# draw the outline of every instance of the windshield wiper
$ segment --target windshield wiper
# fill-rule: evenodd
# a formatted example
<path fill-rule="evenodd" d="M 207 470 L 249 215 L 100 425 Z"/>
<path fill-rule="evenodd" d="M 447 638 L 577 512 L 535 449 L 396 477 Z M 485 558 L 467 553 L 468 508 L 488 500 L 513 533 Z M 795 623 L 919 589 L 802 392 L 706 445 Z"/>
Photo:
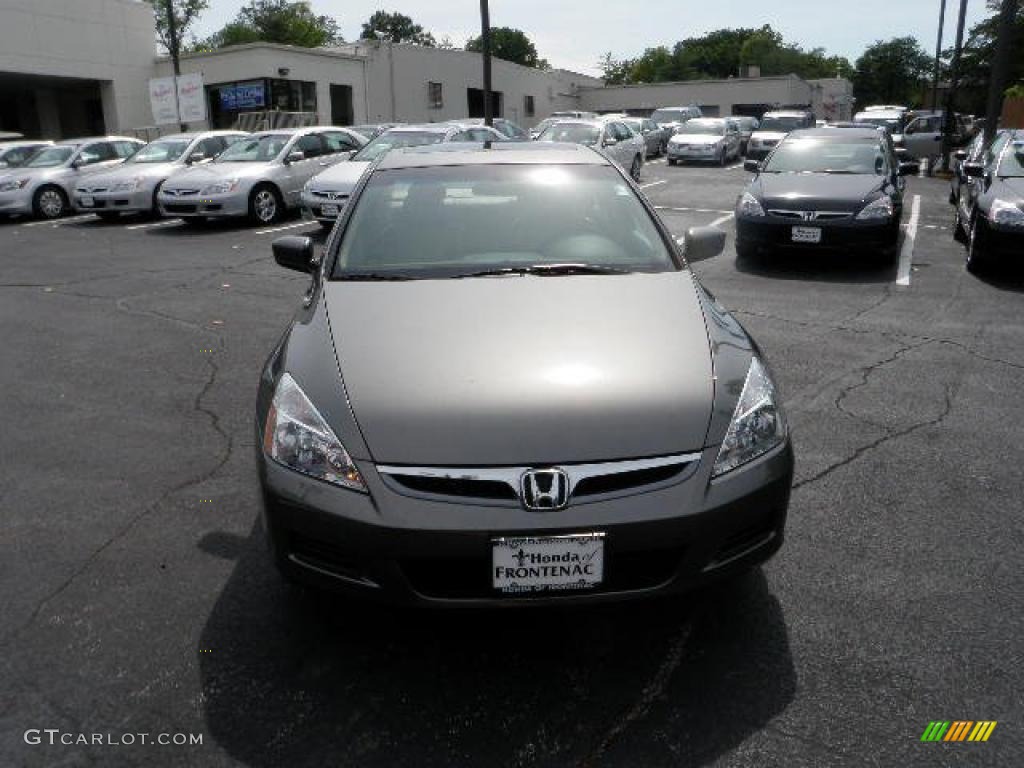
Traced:
<path fill-rule="evenodd" d="M 541 264 L 517 267 L 505 267 L 489 269 L 475 272 L 452 275 L 452 279 L 470 278 L 509 275 L 539 275 L 543 276 L 564 275 L 626 274 L 631 272 L 627 269 L 578 263 L 566 263 L 564 264 Z"/>
<path fill-rule="evenodd" d="M 334 280 L 343 281 L 405 281 L 417 279 L 411 275 L 400 273 L 361 272 L 359 273 L 344 273 L 333 278 Z"/>

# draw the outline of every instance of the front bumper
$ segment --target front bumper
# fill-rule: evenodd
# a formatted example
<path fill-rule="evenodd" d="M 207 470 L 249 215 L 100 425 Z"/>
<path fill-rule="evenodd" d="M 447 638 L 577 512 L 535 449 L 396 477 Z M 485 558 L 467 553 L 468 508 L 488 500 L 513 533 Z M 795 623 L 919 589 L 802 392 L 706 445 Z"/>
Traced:
<path fill-rule="evenodd" d="M 95 212 L 126 212 L 130 213 L 147 212 L 153 212 L 153 188 L 141 188 L 128 192 L 118 192 L 112 191 L 94 192 L 76 189 L 73 196 L 73 204 L 76 210 L 84 213 Z"/>
<path fill-rule="evenodd" d="M 349 200 L 349 195 L 338 195 L 333 198 L 329 198 L 322 194 L 316 194 L 310 191 L 303 190 L 301 194 L 301 204 L 304 211 L 311 217 L 321 222 L 328 223 L 334 223 Z"/>
<path fill-rule="evenodd" d="M 32 192 L 27 188 L 9 192 L 0 192 L 0 214 L 29 214 L 33 212 L 32 197 Z"/>
<path fill-rule="evenodd" d="M 708 480 L 718 447 L 706 449 L 695 472 L 676 483 L 609 500 L 573 504 L 562 510 L 537 513 L 515 507 L 410 498 L 386 485 L 370 464 L 358 462 L 371 495 L 359 494 L 313 480 L 270 461 L 258 450 L 266 526 L 276 563 L 289 577 L 323 588 L 390 602 L 435 606 L 489 606 L 600 603 L 675 594 L 767 560 L 782 544 L 793 470 L 792 450 L 788 441 L 765 456 L 709 484 Z M 605 537 L 605 581 L 590 591 L 537 593 L 512 597 L 494 591 L 490 580 L 492 539 L 499 536 L 602 532 Z"/>
<path fill-rule="evenodd" d="M 248 216 L 249 210 L 248 191 L 239 190 L 231 193 L 204 196 L 199 194 L 181 195 L 169 195 L 162 191 L 158 195 L 158 202 L 161 214 L 165 216 L 185 218 L 203 217 L 201 218 Z"/>
<path fill-rule="evenodd" d="M 1024 227 L 1017 227 L 1002 225 L 995 225 L 986 219 L 979 218 L 979 235 L 981 239 L 980 245 L 985 255 L 1019 262 L 1024 261 Z"/>
<path fill-rule="evenodd" d="M 700 161 L 713 161 L 717 160 L 721 152 L 721 148 L 715 145 L 699 146 L 688 146 L 685 148 L 670 143 L 668 147 L 668 158 L 681 161 L 691 160 Z"/>
<path fill-rule="evenodd" d="M 894 216 L 882 222 L 860 221 L 851 218 L 837 221 L 805 221 L 776 217 L 770 214 L 763 217 L 751 218 L 738 216 L 736 220 L 737 246 L 753 249 L 772 250 L 873 251 L 890 249 L 897 244 L 899 236 L 899 216 Z M 793 237 L 793 227 L 821 229 L 820 242 L 794 242 Z"/>

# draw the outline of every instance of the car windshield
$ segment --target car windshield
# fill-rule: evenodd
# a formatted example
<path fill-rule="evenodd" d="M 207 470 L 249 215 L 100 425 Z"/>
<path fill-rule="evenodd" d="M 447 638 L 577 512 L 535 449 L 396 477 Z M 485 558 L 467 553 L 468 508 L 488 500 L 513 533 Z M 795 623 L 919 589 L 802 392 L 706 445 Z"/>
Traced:
<path fill-rule="evenodd" d="M 788 132 L 804 126 L 804 118 L 795 116 L 765 116 L 761 121 L 758 130 L 768 132 Z"/>
<path fill-rule="evenodd" d="M 1024 137 L 1011 142 L 1003 156 L 998 172 L 1000 177 L 1024 177 Z"/>
<path fill-rule="evenodd" d="M 557 122 L 559 120 L 556 118 L 546 118 L 538 123 L 533 130 L 538 133 L 542 132 L 544 130 L 551 125 Z"/>
<path fill-rule="evenodd" d="M 412 147 L 436 144 L 442 142 L 445 134 L 435 131 L 398 131 L 384 133 L 368 143 L 350 159 L 356 161 L 371 162 L 395 148 Z"/>
<path fill-rule="evenodd" d="M 659 124 L 669 123 L 674 122 L 685 121 L 688 116 L 684 110 L 680 109 L 657 109 L 651 114 L 651 119 Z"/>
<path fill-rule="evenodd" d="M 855 116 L 854 122 L 861 123 L 878 127 L 884 127 L 893 132 L 902 127 L 902 117 L 896 116 L 881 116 L 877 115 L 865 116 Z"/>
<path fill-rule="evenodd" d="M 692 119 L 676 130 L 676 134 L 707 135 L 724 135 L 725 131 L 725 124 L 719 121 L 715 121 L 698 119 Z"/>
<path fill-rule="evenodd" d="M 157 163 L 172 162 L 180 158 L 190 144 L 190 140 L 168 140 L 154 142 L 140 149 L 128 162 L 133 163 Z"/>
<path fill-rule="evenodd" d="M 218 156 L 215 162 L 267 162 L 276 158 L 292 137 L 288 134 L 264 134 L 240 140 L 234 143 Z"/>
<path fill-rule="evenodd" d="M 602 165 L 545 165 L 512 164 L 498 165 L 415 168 L 375 172 L 357 202 L 338 249 L 333 279 L 431 279 L 522 273 L 561 274 L 671 271 L 677 268 L 664 239 L 637 195 L 613 168 Z"/>
<path fill-rule="evenodd" d="M 568 123 L 564 122 L 552 125 L 545 129 L 543 133 L 538 137 L 537 141 L 575 143 L 587 145 L 596 145 L 601 130 L 596 126 L 578 123 Z"/>
<path fill-rule="evenodd" d="M 51 147 L 41 150 L 37 153 L 26 163 L 26 167 L 33 167 L 37 168 L 48 167 L 54 167 L 62 165 L 68 161 L 74 153 L 77 148 L 76 146 L 63 145 Z"/>
<path fill-rule="evenodd" d="M 881 145 L 876 141 L 853 141 L 838 139 L 791 139 L 782 142 L 770 157 L 763 170 L 768 173 L 830 173 L 884 175 L 887 171 L 887 165 Z"/>

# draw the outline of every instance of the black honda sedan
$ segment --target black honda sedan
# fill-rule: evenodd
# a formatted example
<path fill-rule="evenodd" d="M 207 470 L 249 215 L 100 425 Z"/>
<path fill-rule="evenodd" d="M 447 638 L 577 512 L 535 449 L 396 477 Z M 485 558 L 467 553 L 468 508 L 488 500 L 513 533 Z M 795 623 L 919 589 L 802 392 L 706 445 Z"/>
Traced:
<path fill-rule="evenodd" d="M 967 269 L 976 273 L 998 259 L 1024 261 L 1024 130 L 1007 130 L 998 131 L 992 142 L 982 150 L 977 160 L 963 163 L 963 172 L 971 182 L 963 189 L 957 204 L 954 236 L 967 242 Z"/>
<path fill-rule="evenodd" d="M 898 247 L 905 181 L 902 176 L 913 171 L 915 164 L 898 162 L 890 136 L 874 129 L 823 128 L 794 131 L 787 136 L 762 163 L 748 159 L 744 166 L 757 174 L 736 203 L 737 254 L 740 259 L 752 258 L 762 252 L 784 249 L 856 251 L 894 255 Z"/>

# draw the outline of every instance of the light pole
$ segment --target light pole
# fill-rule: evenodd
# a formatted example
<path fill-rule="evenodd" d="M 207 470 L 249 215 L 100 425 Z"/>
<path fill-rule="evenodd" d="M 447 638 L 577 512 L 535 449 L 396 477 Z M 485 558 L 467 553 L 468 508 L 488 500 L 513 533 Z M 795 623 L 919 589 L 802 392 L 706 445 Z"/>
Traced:
<path fill-rule="evenodd" d="M 951 67 L 950 86 L 945 102 L 945 112 L 943 118 L 942 145 L 942 171 L 949 172 L 949 166 L 952 135 L 955 124 L 955 118 L 953 112 L 955 94 L 959 84 L 959 68 L 962 49 L 967 4 L 967 0 L 961 0 L 959 14 L 956 41 Z"/>
<path fill-rule="evenodd" d="M 932 111 L 938 110 L 938 89 L 940 73 L 940 64 L 942 44 L 944 28 L 944 19 L 946 4 L 946 0 L 940 0 L 940 11 L 938 31 L 936 47 L 932 91 Z"/>
<path fill-rule="evenodd" d="M 171 56 L 175 87 L 175 93 L 176 111 L 180 112 L 177 100 L 177 85 L 180 74 L 180 42 L 178 38 L 177 27 L 177 21 L 175 16 L 173 0 L 166 0 L 168 35 L 170 46 L 169 52 Z M 187 123 L 181 122 L 180 125 L 181 132 L 186 132 L 188 129 Z"/>
<path fill-rule="evenodd" d="M 489 17 L 489 7 L 488 0 L 480 0 L 480 7 L 482 30 L 483 87 L 484 113 L 485 126 L 493 126 L 492 84 L 491 69 L 491 33 Z"/>

